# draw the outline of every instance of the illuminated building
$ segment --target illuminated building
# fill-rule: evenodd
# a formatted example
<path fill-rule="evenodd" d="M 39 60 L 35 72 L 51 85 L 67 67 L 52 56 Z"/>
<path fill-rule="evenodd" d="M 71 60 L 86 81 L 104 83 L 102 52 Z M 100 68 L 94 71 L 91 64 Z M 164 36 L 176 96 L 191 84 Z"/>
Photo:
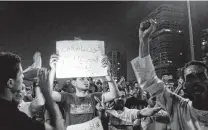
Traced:
<path fill-rule="evenodd" d="M 120 52 L 115 50 L 110 52 L 109 51 L 108 56 L 109 61 L 111 64 L 111 72 L 112 76 L 116 79 L 117 79 L 121 78 L 119 77 L 124 75 L 122 75 L 122 70 L 125 69 L 121 64 L 122 64 L 122 57 Z"/>
<path fill-rule="evenodd" d="M 163 75 L 172 75 L 175 79 L 177 76 L 177 69 L 182 67 L 185 63 L 185 45 L 184 26 L 185 28 L 184 12 L 182 8 L 164 4 L 159 7 L 149 14 L 143 21 L 150 18 L 155 19 L 156 19 L 157 23 L 156 30 L 151 36 L 151 40 L 149 44 L 150 46 L 150 55 L 151 55 L 156 72 L 159 78 L 162 78 Z"/>
<path fill-rule="evenodd" d="M 201 57 L 202 61 L 208 65 L 208 29 L 204 29 L 203 31 L 202 29 L 201 35 L 201 39 L 200 37 L 201 41 L 201 51 L 202 49 L 201 53 L 202 51 Z"/>

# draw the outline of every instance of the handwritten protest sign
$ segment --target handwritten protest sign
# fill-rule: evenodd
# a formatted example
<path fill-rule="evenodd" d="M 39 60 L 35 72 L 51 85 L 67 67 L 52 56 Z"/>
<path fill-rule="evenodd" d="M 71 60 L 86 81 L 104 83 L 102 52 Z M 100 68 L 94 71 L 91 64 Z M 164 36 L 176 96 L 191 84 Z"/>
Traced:
<path fill-rule="evenodd" d="M 152 78 L 151 77 L 149 74 L 151 73 L 152 75 L 155 74 L 154 71 L 152 71 L 148 69 L 145 68 L 151 68 L 155 67 L 151 64 L 148 63 L 151 61 L 147 61 L 147 60 L 143 58 L 142 59 L 139 57 L 137 57 L 131 61 L 131 64 L 134 71 L 135 75 L 137 79 L 137 81 L 138 83 L 145 83 L 148 78 Z M 140 84 L 141 88 L 143 86 Z"/>
<path fill-rule="evenodd" d="M 136 58 L 131 61 L 131 63 L 132 67 L 135 74 L 137 81 L 139 78 L 139 73 L 138 75 L 139 69 L 138 68 L 139 64 L 138 61 L 139 57 Z"/>
<path fill-rule="evenodd" d="M 56 77 L 59 78 L 65 78 L 84 77 L 89 77 L 106 76 L 107 74 L 107 68 L 103 68 L 102 65 L 102 61 L 101 63 L 104 53 L 104 42 L 102 41 L 94 41 L 86 40 L 88 41 L 82 40 L 75 40 L 71 41 L 58 41 L 56 44 L 57 53 L 60 55 L 59 63 L 58 61 L 56 68 L 57 66 Z"/>
<path fill-rule="evenodd" d="M 68 130 L 103 130 L 103 129 L 100 118 L 98 117 L 95 118 L 87 122 L 79 124 L 73 125 L 68 126 L 67 129 Z"/>

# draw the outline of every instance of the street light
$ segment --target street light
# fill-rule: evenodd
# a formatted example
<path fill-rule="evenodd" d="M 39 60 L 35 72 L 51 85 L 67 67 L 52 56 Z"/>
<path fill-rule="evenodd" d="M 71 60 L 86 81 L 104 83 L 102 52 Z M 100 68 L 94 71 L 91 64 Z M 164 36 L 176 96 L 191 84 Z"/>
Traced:
<path fill-rule="evenodd" d="M 190 5 L 190 1 L 188 0 L 187 1 L 187 5 L 188 13 L 189 27 L 189 32 L 190 46 L 191 56 L 191 60 L 194 60 L 195 59 L 194 54 L 195 56 L 194 52 L 194 49 L 193 36 L 192 22 L 191 17 Z"/>

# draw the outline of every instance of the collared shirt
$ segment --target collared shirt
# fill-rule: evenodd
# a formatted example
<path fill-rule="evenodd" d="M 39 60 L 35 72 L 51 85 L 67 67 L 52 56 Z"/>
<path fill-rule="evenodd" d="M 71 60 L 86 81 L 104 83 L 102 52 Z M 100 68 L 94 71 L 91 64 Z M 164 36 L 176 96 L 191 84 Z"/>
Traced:
<path fill-rule="evenodd" d="M 143 89 L 149 92 L 152 96 L 157 96 L 157 100 L 160 105 L 164 107 L 167 112 L 169 113 L 171 120 L 171 121 L 170 125 L 172 130 L 208 130 L 208 111 L 204 111 L 198 110 L 192 107 L 191 101 L 187 99 L 185 99 L 171 92 L 171 91 L 164 87 L 164 83 L 158 78 L 155 72 L 153 64 L 150 55 L 147 56 L 143 58 L 137 58 L 133 60 L 137 62 L 134 64 L 132 64 L 136 74 L 138 82 Z"/>
<path fill-rule="evenodd" d="M 45 130 L 44 124 L 42 124 L 36 121 L 34 121 L 30 118 L 24 113 L 19 111 L 19 110 L 15 104 L 11 102 L 0 98 L 0 118 L 0 130 Z"/>
<path fill-rule="evenodd" d="M 26 102 L 22 101 L 19 105 L 18 103 L 18 108 L 21 112 L 25 113 L 28 117 L 32 118 L 32 116 L 30 108 L 31 102 Z"/>
<path fill-rule="evenodd" d="M 137 114 L 139 110 L 135 109 L 129 109 L 125 107 L 124 106 L 124 111 L 120 113 L 118 111 L 114 110 L 106 110 L 107 114 L 108 112 L 110 123 L 109 121 L 110 126 L 109 124 L 109 130 L 133 130 L 133 124 L 134 122 L 137 118 Z"/>

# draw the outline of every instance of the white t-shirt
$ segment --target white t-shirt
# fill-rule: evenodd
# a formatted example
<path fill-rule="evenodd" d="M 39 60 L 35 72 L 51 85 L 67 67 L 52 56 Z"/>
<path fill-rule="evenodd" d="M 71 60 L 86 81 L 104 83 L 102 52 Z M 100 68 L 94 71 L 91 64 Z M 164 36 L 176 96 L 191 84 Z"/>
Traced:
<path fill-rule="evenodd" d="M 106 111 L 110 116 L 110 121 L 112 124 L 113 125 L 133 125 L 133 123 L 137 118 L 137 114 L 139 110 L 135 109 L 129 109 L 125 107 L 124 106 L 124 111 L 120 113 L 118 111 L 114 110 L 106 110 Z"/>
<path fill-rule="evenodd" d="M 171 92 L 171 91 L 164 87 L 164 83 L 156 76 L 153 64 L 150 55 L 147 56 L 143 58 L 139 58 L 134 59 L 135 63 L 132 64 L 132 67 L 135 68 L 135 74 L 137 77 L 138 82 L 143 89 L 147 91 L 152 95 L 157 97 L 158 101 L 165 109 L 169 114 L 171 119 L 170 126 L 171 126 L 171 130 L 208 130 L 208 111 L 204 111 L 198 110 L 192 107 L 192 104 L 190 100 L 186 99 L 183 98 Z"/>
<path fill-rule="evenodd" d="M 30 107 L 31 102 L 26 102 L 22 101 L 19 105 L 18 103 L 18 108 L 20 111 L 25 113 L 28 117 L 32 118 L 32 115 L 29 107 Z"/>

